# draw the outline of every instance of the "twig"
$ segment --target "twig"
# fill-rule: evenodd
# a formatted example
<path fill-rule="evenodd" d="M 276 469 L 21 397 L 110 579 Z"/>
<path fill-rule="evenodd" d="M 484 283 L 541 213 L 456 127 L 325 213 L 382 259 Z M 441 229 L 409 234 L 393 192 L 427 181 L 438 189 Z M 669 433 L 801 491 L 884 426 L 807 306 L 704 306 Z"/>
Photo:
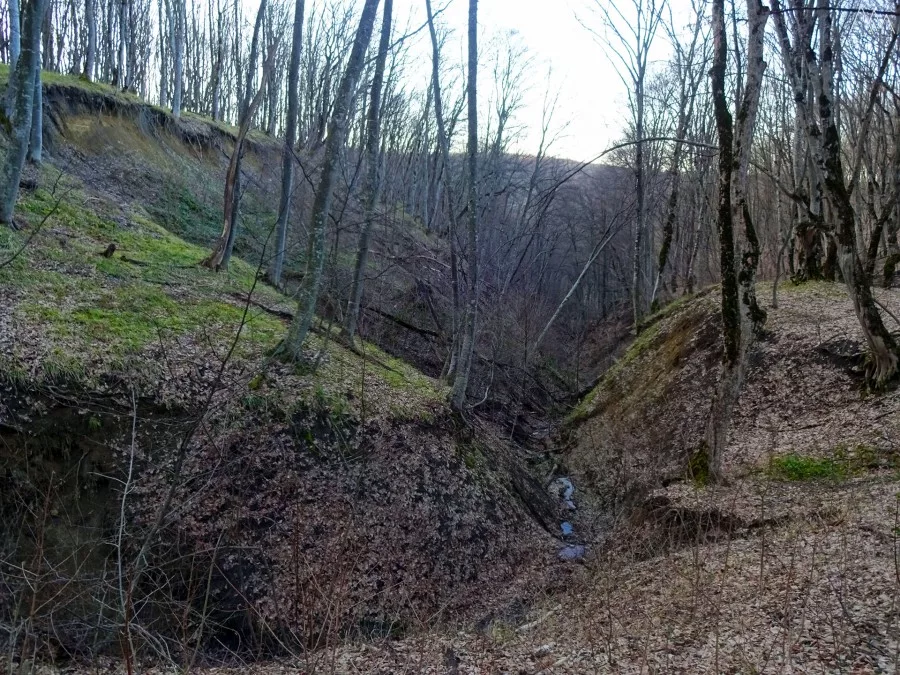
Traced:
<path fill-rule="evenodd" d="M 6 260 L 0 263 L 0 269 L 9 265 L 17 259 L 24 251 L 31 242 L 38 234 L 51 216 L 55 214 L 64 198 L 73 191 L 70 189 L 59 196 L 51 209 L 42 219 L 37 226 L 18 249 Z M 58 185 L 63 175 L 63 171 L 60 171 L 52 188 L 51 194 L 55 193 Z"/>

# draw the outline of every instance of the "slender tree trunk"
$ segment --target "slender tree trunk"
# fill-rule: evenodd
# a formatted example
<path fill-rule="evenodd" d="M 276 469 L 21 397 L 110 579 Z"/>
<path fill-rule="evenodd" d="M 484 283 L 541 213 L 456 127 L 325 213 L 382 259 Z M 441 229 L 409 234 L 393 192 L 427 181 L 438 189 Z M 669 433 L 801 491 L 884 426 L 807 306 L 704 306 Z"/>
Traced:
<path fill-rule="evenodd" d="M 269 281 L 276 287 L 280 285 L 283 269 L 288 226 L 290 216 L 293 187 L 294 152 L 296 143 L 299 112 L 299 75 L 303 43 L 303 31 L 305 7 L 305 0 L 296 0 L 293 30 L 292 47 L 288 77 L 288 103 L 285 135 L 282 158 L 282 182 L 276 233 L 275 255 Z"/>
<path fill-rule="evenodd" d="M 159 81 L 159 105 L 164 108 L 169 106 L 169 84 L 170 76 L 169 51 L 168 44 L 171 40 L 173 29 L 170 18 L 168 25 L 165 18 L 170 17 L 172 13 L 170 0 L 158 0 L 158 20 L 161 27 L 158 40 Z"/>
<path fill-rule="evenodd" d="M 34 79 L 34 89 L 32 107 L 32 117 L 29 146 L 27 154 L 27 160 L 38 165 L 42 163 L 43 117 L 43 104 L 42 89 L 41 66 L 41 55 L 39 51 L 35 57 L 36 61 Z"/>
<path fill-rule="evenodd" d="M 352 342 L 356 333 L 370 243 L 371 233 L 381 186 L 379 154 L 381 133 L 381 103 L 384 75 L 390 42 L 391 33 L 393 0 L 385 0 L 381 33 L 370 96 L 368 115 L 366 147 L 367 165 L 366 185 L 364 189 L 365 215 L 359 242 L 353 281 L 349 298 L 345 327 L 348 339 Z"/>
<path fill-rule="evenodd" d="M 20 54 L 21 50 L 21 21 L 19 0 L 8 0 L 9 4 L 9 20 L 10 24 L 9 37 L 10 60 L 9 67 L 9 79 L 7 89 L 5 102 L 4 103 L 7 117 L 12 118 L 15 105 L 15 78 L 13 77 Z"/>
<path fill-rule="evenodd" d="M 184 56 L 186 25 L 186 16 L 185 0 L 170 0 L 172 28 L 173 34 L 173 80 L 172 115 L 176 120 L 180 119 L 182 106 L 184 71 Z"/>
<path fill-rule="evenodd" d="M 214 270 L 227 269 L 236 237 L 241 193 L 239 184 L 244 141 L 249 130 L 264 91 L 275 50 L 271 49 L 263 69 L 263 76 L 255 95 L 253 95 L 253 81 L 259 46 L 260 28 L 265 15 L 267 0 L 261 0 L 254 28 L 244 92 L 244 99 L 240 105 L 240 114 L 239 127 L 226 176 L 223 205 L 224 219 L 223 230 L 210 255 L 201 264 Z"/>
<path fill-rule="evenodd" d="M 430 0 L 426 0 L 426 7 L 430 37 L 432 46 L 432 87 L 439 148 L 442 157 L 444 180 L 444 197 L 448 205 L 449 232 L 452 298 L 453 302 L 451 348 L 444 375 L 451 381 L 457 371 L 461 320 L 461 313 L 458 270 L 459 266 L 456 247 L 456 239 L 458 231 L 457 215 L 454 207 L 453 190 L 450 178 L 451 165 L 450 161 L 449 138 L 446 126 L 440 80 L 440 49 L 434 24 L 434 19 Z"/>
<path fill-rule="evenodd" d="M 46 8 L 46 0 L 27 0 L 23 4 L 23 41 L 15 71 L 10 75 L 15 81 L 15 97 L 11 120 L 12 129 L 6 156 L 3 163 L 0 184 L 0 223 L 12 224 L 19 188 L 20 179 L 29 145 L 33 114 L 35 83 L 40 55 L 40 35 L 43 16 Z"/>
<path fill-rule="evenodd" d="M 125 73 L 127 66 L 126 60 L 128 8 L 127 0 L 120 0 L 119 4 L 118 23 L 119 29 L 116 74 L 113 84 L 118 88 L 124 90 L 126 87 L 126 78 Z"/>
<path fill-rule="evenodd" d="M 9 40 L 10 58 L 9 67 L 11 75 L 15 70 L 16 66 L 21 50 L 21 22 L 19 0 L 9 0 Z"/>
<path fill-rule="evenodd" d="M 646 295 L 644 291 L 645 282 L 644 273 L 643 250 L 647 245 L 644 241 L 645 223 L 644 152 L 644 105 L 643 84 L 644 74 L 639 64 L 639 73 L 635 82 L 636 114 L 636 151 L 635 166 L 636 214 L 632 268 L 632 296 L 634 327 L 635 334 L 640 331 L 640 323 L 645 314 L 645 307 Z"/>
<path fill-rule="evenodd" d="M 530 360 L 530 356 L 536 353 L 550 329 L 555 322 L 564 307 L 579 288 L 583 279 L 593 264 L 606 247 L 613 237 L 608 226 L 606 231 L 592 252 L 579 275 L 544 327 L 527 352 L 525 361 L 527 366 Z"/>
<path fill-rule="evenodd" d="M 477 316 L 478 294 L 478 141 L 477 76 L 478 63 L 477 24 L 477 12 L 478 0 L 469 0 L 468 33 L 468 80 L 467 84 L 468 126 L 467 166 L 468 170 L 468 210 L 467 217 L 468 293 L 457 372 L 453 382 L 452 403 L 455 409 L 462 410 L 465 402 L 474 351 Z"/>
<path fill-rule="evenodd" d="M 719 146 L 717 215 L 716 220 L 720 243 L 721 299 L 721 310 L 724 344 L 722 370 L 713 401 L 705 438 L 709 478 L 716 483 L 722 479 L 722 456 L 726 444 L 728 427 L 734 403 L 740 386 L 741 370 L 741 319 L 732 206 L 732 173 L 734 165 L 733 142 L 733 122 L 727 101 L 725 84 L 728 55 L 725 20 L 724 0 L 712 0 L 712 25 L 714 36 L 713 64 L 710 72 L 714 110 Z"/>
<path fill-rule="evenodd" d="M 311 327 L 319 294 L 325 258 L 325 241 L 326 227 L 332 206 L 333 190 L 339 172 L 340 156 L 343 150 L 354 91 L 363 69 L 366 51 L 370 42 L 379 2 L 375 0 L 366 0 L 349 59 L 338 90 L 326 140 L 321 178 L 316 193 L 311 216 L 310 235 L 306 261 L 306 272 L 298 290 L 298 309 L 285 338 L 277 350 L 277 356 L 296 363 L 302 357 L 302 347 Z"/>
<path fill-rule="evenodd" d="M 85 0 L 85 20 L 87 32 L 87 43 L 86 47 L 84 77 L 90 82 L 94 81 L 96 69 L 97 35 L 97 25 L 95 0 Z"/>

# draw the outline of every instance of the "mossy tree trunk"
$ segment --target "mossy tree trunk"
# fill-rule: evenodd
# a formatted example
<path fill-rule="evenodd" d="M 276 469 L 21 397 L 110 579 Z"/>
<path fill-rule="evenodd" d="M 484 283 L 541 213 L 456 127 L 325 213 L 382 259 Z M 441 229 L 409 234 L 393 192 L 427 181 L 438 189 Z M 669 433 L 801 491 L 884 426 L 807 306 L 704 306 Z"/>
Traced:
<path fill-rule="evenodd" d="M 364 284 L 364 278 L 370 245 L 371 233 L 381 186 L 379 153 L 381 133 L 381 104 L 384 76 L 391 35 L 393 0 L 385 0 L 381 33 L 370 94 L 367 124 L 366 149 L 367 173 L 363 192 L 365 203 L 364 207 L 365 213 L 357 251 L 357 256 L 345 323 L 345 331 L 348 339 L 352 342 L 356 333 Z"/>
<path fill-rule="evenodd" d="M 9 0 L 8 4 L 9 14 L 9 51 L 10 55 L 9 68 L 10 74 L 5 103 L 5 110 L 8 118 L 13 118 L 15 100 L 14 91 L 14 80 L 13 75 L 16 71 L 16 67 L 21 51 L 21 21 L 19 0 Z"/>
<path fill-rule="evenodd" d="M 714 44 L 711 74 L 714 113 L 719 144 L 717 213 L 716 220 L 720 243 L 720 271 L 722 279 L 721 304 L 724 345 L 721 375 L 713 400 L 705 438 L 706 459 L 709 478 L 716 483 L 722 479 L 722 459 L 727 440 L 727 431 L 740 391 L 745 357 L 754 333 L 760 330 L 766 316 L 757 304 L 755 290 L 755 274 L 759 259 L 759 246 L 746 197 L 751 150 L 765 64 L 763 57 L 765 27 L 769 13 L 759 0 L 747 0 L 748 36 L 746 83 L 740 93 L 736 135 L 726 93 L 726 73 L 728 61 L 724 0 L 714 0 L 712 11 Z M 738 272 L 738 247 L 735 223 L 743 224 L 746 247 Z"/>
<path fill-rule="evenodd" d="M 741 267 L 738 277 L 740 288 L 742 314 L 748 321 L 750 331 L 743 334 L 743 350 L 748 349 L 751 336 L 760 334 L 767 317 L 765 311 L 759 306 L 756 295 L 756 276 L 761 254 L 761 248 L 747 198 L 751 153 L 766 64 L 764 58 L 765 29 L 769 14 L 768 8 L 762 5 L 761 0 L 747 0 L 748 26 L 747 75 L 745 87 L 741 97 L 737 120 L 737 132 L 735 140 L 735 176 L 732 188 L 734 192 L 733 201 L 734 219 L 743 225 L 745 249 L 741 257 Z"/>
<path fill-rule="evenodd" d="M 867 375 L 872 385 L 880 387 L 896 375 L 898 368 L 897 344 L 886 328 L 877 307 L 858 248 L 857 235 L 857 216 L 851 199 L 858 174 L 855 167 L 849 187 L 843 165 L 840 132 L 835 111 L 835 96 L 833 79 L 835 30 L 831 7 L 822 0 L 801 12 L 806 30 L 795 31 L 792 45 L 779 0 L 772 0 L 776 28 L 786 72 L 794 88 L 797 113 L 804 118 L 813 166 L 819 175 L 835 222 L 834 231 L 830 233 L 831 247 L 851 299 L 871 355 L 871 366 Z M 884 73 L 897 40 L 896 21 L 895 28 L 871 89 L 867 107 L 860 125 L 862 131 L 868 128 Z M 809 91 L 804 90 L 805 84 L 797 67 L 801 54 L 809 70 Z M 818 63 L 816 57 L 812 25 L 818 22 Z"/>
<path fill-rule="evenodd" d="M 15 70 L 11 75 L 15 89 L 11 122 L 11 131 L 10 140 L 0 176 L 0 223 L 12 224 L 21 176 L 30 142 L 34 114 L 33 110 L 34 102 L 35 82 L 39 80 L 38 72 L 40 56 L 40 33 L 47 0 L 28 0 L 22 5 L 24 39 Z"/>
<path fill-rule="evenodd" d="M 375 0 L 366 0 L 355 36 L 350 56 L 339 86 L 326 138 L 322 172 L 314 199 L 306 261 L 306 270 L 298 292 L 298 309 L 285 337 L 276 351 L 277 357 L 294 362 L 301 360 L 302 346 L 312 325 L 319 293 L 324 266 L 326 225 L 331 211 L 334 185 L 338 176 L 353 96 L 364 65 L 366 51 L 370 42 L 379 2 Z"/>
<path fill-rule="evenodd" d="M 734 166 L 733 143 L 733 121 L 726 95 L 726 73 L 728 58 L 724 0 L 714 0 L 712 4 L 713 64 L 710 72 L 715 121 L 719 145 L 718 170 L 718 188 L 716 222 L 720 245 L 719 257 L 721 280 L 721 311 L 724 345 L 721 376 L 715 393 L 705 438 L 709 476 L 714 481 L 720 480 L 722 459 L 733 404 L 740 382 L 741 327 L 732 204 L 732 171 Z"/>
<path fill-rule="evenodd" d="M 21 52 L 21 23 L 19 0 L 9 0 L 8 6 L 9 12 L 9 46 L 10 60 L 9 62 L 10 72 L 14 72 L 19 57 Z"/>
<path fill-rule="evenodd" d="M 816 158 L 822 168 L 826 190 L 836 218 L 834 238 L 837 248 L 838 263 L 871 354 L 871 365 L 867 376 L 874 386 L 881 387 L 897 373 L 898 365 L 897 344 L 885 326 L 873 296 L 870 281 L 866 274 L 857 248 L 856 217 L 849 190 L 846 183 L 841 154 L 841 141 L 834 113 L 833 62 L 832 40 L 833 36 L 831 9 L 821 4 L 817 10 L 820 26 L 820 74 L 815 83 L 819 118 L 822 124 L 821 144 L 817 149 Z M 897 42 L 895 33 L 889 49 Z M 879 77 L 873 86 L 877 89 Z"/>
<path fill-rule="evenodd" d="M 4 102 L 4 108 L 7 117 L 12 118 L 15 104 L 15 90 L 13 74 L 16 72 L 16 64 L 19 60 L 19 56 L 22 50 L 22 41 L 21 18 L 19 8 L 19 0 L 9 0 L 9 84 L 6 89 L 6 99 Z"/>

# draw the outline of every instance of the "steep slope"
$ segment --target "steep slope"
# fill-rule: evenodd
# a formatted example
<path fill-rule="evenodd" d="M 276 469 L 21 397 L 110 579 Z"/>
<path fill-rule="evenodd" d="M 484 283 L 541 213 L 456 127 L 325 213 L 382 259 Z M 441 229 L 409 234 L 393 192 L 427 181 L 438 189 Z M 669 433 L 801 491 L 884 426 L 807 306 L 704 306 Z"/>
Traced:
<path fill-rule="evenodd" d="M 866 447 L 888 451 L 900 431 L 900 419 L 895 418 L 899 398 L 896 392 L 878 396 L 864 392 L 864 344 L 852 307 L 841 285 L 823 283 L 781 288 L 779 308 L 772 313 L 764 338 L 753 345 L 725 456 L 725 472 L 737 477 L 764 466 L 774 457 L 791 453 L 824 458 L 843 448 Z M 719 367 L 717 295 L 710 293 L 674 304 L 655 317 L 649 327 L 572 414 L 573 442 L 569 462 L 593 491 L 616 500 L 635 495 L 686 475 L 691 454 L 700 446 Z M 878 291 L 878 300 L 896 314 L 899 297 L 896 290 Z M 620 467 L 616 478 L 600 466 Z"/>
<path fill-rule="evenodd" d="M 778 309 L 769 308 L 768 336 L 754 347 L 738 413 L 729 432 L 726 485 L 710 486 L 688 479 L 690 458 L 700 441 L 718 366 L 715 295 L 704 293 L 663 310 L 571 417 L 567 449 L 559 457 L 575 483 L 575 527 L 591 551 L 580 573 L 561 580 L 560 588 L 526 616 L 495 621 L 479 633 L 467 631 L 412 638 L 377 649 L 345 648 L 338 653 L 339 671 L 443 673 L 450 662 L 464 672 L 572 673 L 665 672 L 691 673 L 893 672 L 898 665 L 900 582 L 896 569 L 900 482 L 900 392 L 875 395 L 864 392 L 862 342 L 851 306 L 840 285 L 811 284 L 781 289 Z M 879 291 L 879 301 L 896 316 L 900 307 L 900 292 Z"/>
<path fill-rule="evenodd" d="M 222 158 L 231 140 L 228 130 L 197 119 L 175 124 L 165 113 L 100 87 L 50 81 L 46 92 L 54 127 L 48 139 L 51 161 L 29 179 L 19 202 L 18 231 L 0 229 L 0 457 L 2 532 L 0 539 L 0 624 L 11 644 L 46 657 L 110 652 L 182 659 L 219 653 L 263 653 L 327 645 L 349 635 L 388 634 L 467 615 L 483 604 L 486 593 L 540 569 L 553 550 L 545 529 L 556 517 L 554 505 L 511 449 L 487 430 L 464 429 L 451 415 L 441 384 L 370 345 L 348 350 L 325 321 L 308 344 L 308 364 L 296 369 L 268 359 L 294 307 L 289 299 L 262 283 L 259 265 L 238 260 L 218 275 L 198 266 L 206 251 L 174 233 L 209 242 L 219 227 L 215 207 L 195 198 L 220 191 Z M 265 186 L 258 186 L 248 214 L 265 207 Z M 250 160 L 264 163 L 268 146 L 260 139 Z"/>

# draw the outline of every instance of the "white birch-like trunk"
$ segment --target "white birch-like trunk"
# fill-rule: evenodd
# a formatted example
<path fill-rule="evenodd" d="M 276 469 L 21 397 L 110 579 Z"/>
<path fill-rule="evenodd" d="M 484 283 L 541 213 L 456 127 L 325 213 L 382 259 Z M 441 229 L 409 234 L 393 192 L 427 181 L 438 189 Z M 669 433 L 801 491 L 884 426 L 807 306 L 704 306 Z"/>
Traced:
<path fill-rule="evenodd" d="M 19 188 L 19 184 L 29 145 L 33 114 L 34 95 L 40 51 L 40 33 L 43 16 L 46 6 L 46 0 L 31 0 L 24 3 L 22 14 L 24 39 L 15 70 L 10 77 L 14 80 L 15 90 L 11 120 L 12 129 L 6 154 L 0 174 L 0 223 L 12 224 Z"/>

